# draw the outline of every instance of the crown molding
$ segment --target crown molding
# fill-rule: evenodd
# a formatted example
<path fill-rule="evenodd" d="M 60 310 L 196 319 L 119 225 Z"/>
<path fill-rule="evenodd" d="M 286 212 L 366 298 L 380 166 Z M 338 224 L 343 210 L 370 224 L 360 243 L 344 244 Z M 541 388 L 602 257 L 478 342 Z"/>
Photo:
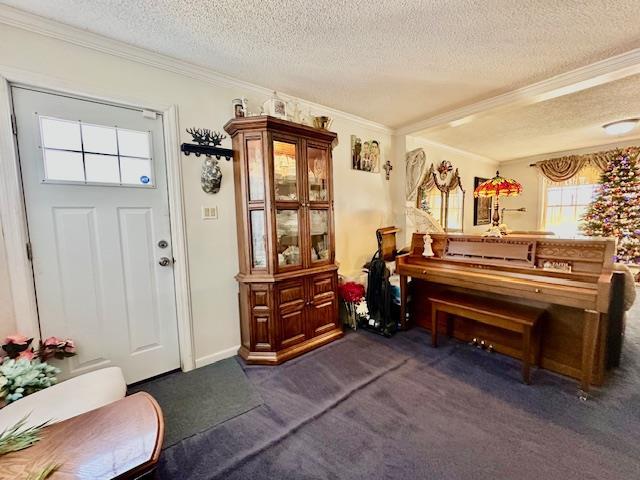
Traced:
<path fill-rule="evenodd" d="M 71 26 L 5 5 L 0 5 L 0 23 L 83 47 L 138 63 L 146 65 L 217 86 L 240 88 L 263 95 L 271 95 L 273 90 L 220 73 L 206 67 L 155 52 Z M 287 100 L 297 100 L 305 107 L 358 123 L 364 126 L 390 134 L 394 132 L 391 127 L 336 109 L 305 100 L 279 91 L 281 97 Z"/>
<path fill-rule="evenodd" d="M 472 152 L 462 149 L 446 144 L 430 140 L 423 137 L 417 136 L 410 136 L 419 142 L 423 144 L 421 147 L 425 145 L 432 146 L 437 148 L 441 148 L 463 156 L 470 157 L 480 162 L 496 166 L 500 163 L 499 162 L 489 157 L 483 156 L 476 153 Z"/>
<path fill-rule="evenodd" d="M 516 106 L 536 103 L 573 93 L 640 73 L 640 48 L 638 48 L 583 67 L 578 68 L 512 91 L 433 116 L 399 127 L 395 133 L 408 135 L 446 124 L 460 124 L 473 120 L 474 116 L 479 115 L 487 111 Z"/>
<path fill-rule="evenodd" d="M 538 154 L 529 156 L 521 157 L 505 160 L 499 162 L 500 166 L 520 163 L 524 162 L 529 163 L 534 163 L 537 161 L 573 155 L 583 155 L 603 151 L 612 150 L 618 148 L 624 148 L 632 146 L 640 146 L 640 135 L 630 138 L 626 138 L 617 142 L 612 142 L 573 149 Z"/>

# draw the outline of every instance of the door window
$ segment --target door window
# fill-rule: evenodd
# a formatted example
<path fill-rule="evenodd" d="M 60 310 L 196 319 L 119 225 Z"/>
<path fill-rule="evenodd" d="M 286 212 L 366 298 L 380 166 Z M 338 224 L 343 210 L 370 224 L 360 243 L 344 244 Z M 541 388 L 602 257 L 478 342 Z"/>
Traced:
<path fill-rule="evenodd" d="M 78 121 L 72 121 L 40 115 L 39 119 L 44 167 L 44 182 L 49 183 L 68 183 L 152 187 L 154 183 L 150 144 L 151 140 L 149 132 L 124 129 L 116 127 L 89 124 Z"/>

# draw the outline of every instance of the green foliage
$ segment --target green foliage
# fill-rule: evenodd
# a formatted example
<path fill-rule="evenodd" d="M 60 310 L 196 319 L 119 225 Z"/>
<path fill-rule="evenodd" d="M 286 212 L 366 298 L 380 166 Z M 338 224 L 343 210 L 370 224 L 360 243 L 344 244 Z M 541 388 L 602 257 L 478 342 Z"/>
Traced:
<path fill-rule="evenodd" d="M 24 427 L 27 421 L 28 415 L 19 420 L 15 425 L 6 429 L 0 433 L 0 455 L 2 455 L 27 448 L 31 446 L 40 440 L 40 433 L 43 427 L 44 427 L 50 422 L 48 421 L 36 426 L 25 428 Z"/>
<path fill-rule="evenodd" d="M 39 360 L 15 359 L 5 358 L 3 362 L 0 366 L 0 398 L 5 398 L 8 404 L 32 393 L 51 386 L 58 382 L 56 376 L 60 371 L 59 369 Z"/>
<path fill-rule="evenodd" d="M 636 147 L 616 150 L 609 160 L 606 170 L 602 174 L 599 186 L 594 199 L 583 218 L 581 227 L 584 234 L 588 236 L 611 237 L 618 237 L 616 260 L 622 263 L 633 263 L 640 264 L 640 173 L 638 169 L 638 161 L 639 151 Z"/>
<path fill-rule="evenodd" d="M 45 480 L 50 477 L 53 473 L 59 469 L 61 465 L 52 463 L 46 466 L 41 470 L 37 472 L 29 474 L 26 480 Z"/>

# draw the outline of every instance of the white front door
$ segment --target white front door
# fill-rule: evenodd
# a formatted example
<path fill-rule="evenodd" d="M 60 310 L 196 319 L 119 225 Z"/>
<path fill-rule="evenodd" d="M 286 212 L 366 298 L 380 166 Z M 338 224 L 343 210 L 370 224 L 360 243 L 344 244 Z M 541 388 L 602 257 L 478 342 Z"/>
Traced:
<path fill-rule="evenodd" d="M 162 118 L 134 109 L 14 86 L 12 93 L 39 316 L 42 337 L 70 337 L 76 342 L 78 355 L 65 361 L 63 374 L 71 376 L 112 365 L 122 367 L 128 384 L 180 367 L 177 326 Z"/>

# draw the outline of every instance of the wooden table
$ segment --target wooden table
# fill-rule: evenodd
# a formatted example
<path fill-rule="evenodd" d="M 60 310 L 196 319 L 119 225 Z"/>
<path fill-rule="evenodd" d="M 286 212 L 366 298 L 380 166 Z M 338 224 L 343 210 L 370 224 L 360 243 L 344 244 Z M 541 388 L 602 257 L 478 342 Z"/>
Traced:
<path fill-rule="evenodd" d="M 53 480 L 88 479 L 94 480 L 118 478 L 135 478 L 152 470 L 158 461 L 164 436 L 164 422 L 161 409 L 153 397 L 146 393 L 140 392 L 100 408 L 52 425 L 43 429 L 41 440 L 32 447 L 0 457 L 0 479 L 18 479 L 27 478 L 28 474 L 38 472 L 51 463 L 61 464 L 60 468 L 48 478 Z"/>

